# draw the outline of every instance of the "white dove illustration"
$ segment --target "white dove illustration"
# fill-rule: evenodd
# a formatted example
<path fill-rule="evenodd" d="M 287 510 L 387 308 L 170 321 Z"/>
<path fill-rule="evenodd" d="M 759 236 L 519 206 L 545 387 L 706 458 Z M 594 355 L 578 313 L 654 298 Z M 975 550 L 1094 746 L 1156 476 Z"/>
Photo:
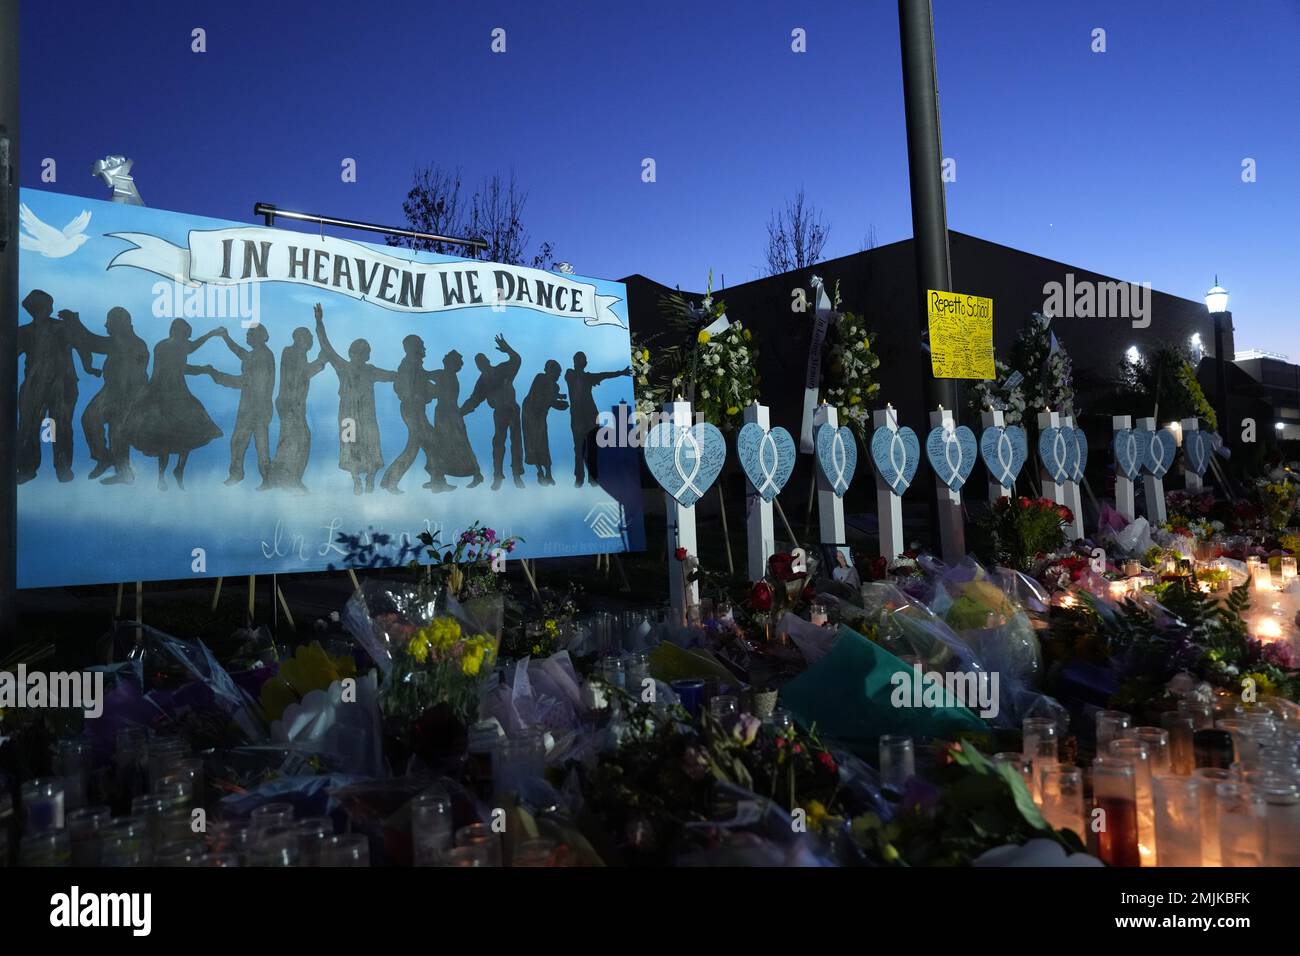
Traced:
<path fill-rule="evenodd" d="M 60 258 L 68 256 L 81 247 L 90 238 L 83 233 L 90 222 L 91 213 L 84 210 L 60 231 L 39 219 L 26 204 L 20 204 L 20 223 L 26 232 L 20 234 L 20 249 L 38 252 L 47 258 Z"/>

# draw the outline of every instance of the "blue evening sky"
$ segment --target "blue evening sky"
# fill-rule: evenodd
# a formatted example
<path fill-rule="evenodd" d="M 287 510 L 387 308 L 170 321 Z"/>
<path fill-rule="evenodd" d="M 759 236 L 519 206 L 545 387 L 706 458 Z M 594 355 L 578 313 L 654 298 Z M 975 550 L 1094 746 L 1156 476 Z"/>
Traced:
<path fill-rule="evenodd" d="M 395 224 L 415 165 L 432 161 L 461 168 L 468 180 L 511 167 L 530 193 L 526 221 L 535 240 L 549 239 L 580 274 L 615 278 L 635 272 L 690 289 L 702 289 L 710 269 L 731 285 L 760 275 L 768 212 L 802 184 L 832 225 L 827 257 L 859 250 L 872 225 L 881 244 L 911 235 L 896 2 L 864 2 L 606 3 L 257 2 L 101 4 L 27 0 L 22 22 L 22 185 L 96 197 L 108 195 L 88 167 L 109 151 L 132 156 L 141 193 L 150 206 L 250 222 L 253 202 Z M 1238 345 L 1300 355 L 1296 291 L 1300 276 L 1300 110 L 1295 52 L 1300 26 L 1298 0 L 1102 0 L 1082 2 L 934 0 L 944 152 L 957 160 L 957 180 L 948 189 L 951 228 L 1198 300 L 1217 274 L 1231 293 Z M 56 159 L 58 181 L 41 183 L 39 162 Z M 189 50 L 195 26 L 207 31 L 207 53 Z M 506 53 L 491 53 L 491 30 L 506 29 Z M 343 158 L 356 159 L 358 182 L 341 182 Z M 1107 52 L 1091 53 L 1091 31 L 1105 28 Z M 807 31 L 807 53 L 790 51 L 794 28 Z M 1242 183 L 1241 163 L 1256 160 L 1258 182 Z M 657 182 L 640 180 L 645 157 L 656 160 Z"/>

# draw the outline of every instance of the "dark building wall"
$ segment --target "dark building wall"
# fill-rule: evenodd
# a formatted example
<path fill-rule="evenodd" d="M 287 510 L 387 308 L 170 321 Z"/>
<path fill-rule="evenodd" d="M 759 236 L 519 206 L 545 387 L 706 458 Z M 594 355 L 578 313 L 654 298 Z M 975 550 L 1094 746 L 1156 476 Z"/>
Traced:
<path fill-rule="evenodd" d="M 922 383 L 929 357 L 920 346 L 913 246 L 910 239 L 818 264 L 812 268 L 761 279 L 714 292 L 725 301 L 728 316 L 750 327 L 758 341 L 763 400 L 772 408 L 772 421 L 794 431 L 800 423 L 803 382 L 812 325 L 811 313 L 792 313 L 793 289 L 808 289 L 811 276 L 820 275 L 830 293 L 839 282 L 843 309 L 865 315 L 875 334 L 875 349 L 882 363 L 876 374 L 881 386 L 878 408 L 889 402 L 899 409 L 900 421 L 920 431 L 928 428 Z M 1051 281 L 1065 284 L 1071 272 L 1076 283 L 1121 281 L 1111 277 L 959 233 L 949 232 L 955 290 L 994 299 L 994 343 L 998 358 L 1005 360 L 1025 320 L 1044 307 L 1044 286 Z M 1213 348 L 1213 326 L 1204 304 L 1153 290 L 1147 328 L 1134 328 L 1129 318 L 1053 318 L 1052 327 L 1074 362 L 1077 380 L 1101 392 L 1118 371 L 1131 344 L 1144 351 L 1164 342 L 1185 345 L 1198 332 L 1208 353 Z M 641 276 L 627 278 L 632 332 L 642 337 L 665 330 L 657 300 L 668 289 Z M 1086 412 L 1089 394 L 1079 396 Z M 703 294 L 686 293 L 697 300 Z"/>

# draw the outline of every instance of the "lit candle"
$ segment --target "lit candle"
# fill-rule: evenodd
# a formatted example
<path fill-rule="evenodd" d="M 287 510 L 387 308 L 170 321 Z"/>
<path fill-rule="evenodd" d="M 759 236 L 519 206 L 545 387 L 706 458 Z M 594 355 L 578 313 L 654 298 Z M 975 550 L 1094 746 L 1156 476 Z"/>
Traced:
<path fill-rule="evenodd" d="M 1293 580 L 1297 577 L 1297 565 L 1296 558 L 1292 556 L 1285 556 L 1280 559 L 1280 567 L 1282 582 L 1282 586 L 1285 587 Z"/>
<path fill-rule="evenodd" d="M 828 622 L 826 607 L 821 604 L 812 604 L 809 609 L 810 613 L 810 621 L 813 625 L 820 626 L 825 626 Z"/>
<path fill-rule="evenodd" d="M 1125 579 L 1120 580 L 1111 580 L 1109 583 L 1109 589 L 1110 597 L 1116 601 L 1120 601 L 1129 593 L 1129 582 Z"/>
<path fill-rule="evenodd" d="M 1268 565 L 1257 560 L 1251 571 L 1254 583 L 1254 590 L 1257 592 L 1265 592 L 1273 590 L 1273 585 L 1271 572 Z"/>

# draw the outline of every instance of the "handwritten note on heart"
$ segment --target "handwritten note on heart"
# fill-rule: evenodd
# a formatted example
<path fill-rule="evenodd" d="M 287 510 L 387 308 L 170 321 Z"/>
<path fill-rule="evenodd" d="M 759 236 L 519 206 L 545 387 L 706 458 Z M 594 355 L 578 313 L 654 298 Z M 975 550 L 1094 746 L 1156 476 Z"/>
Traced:
<path fill-rule="evenodd" d="M 991 479 L 997 484 L 1008 489 L 1013 486 L 1020 471 L 1026 462 L 1028 453 L 1026 432 L 1020 425 L 992 426 L 984 430 L 980 437 L 980 452 Z"/>
<path fill-rule="evenodd" d="M 743 426 L 737 436 L 737 451 L 740 462 L 754 489 L 765 501 L 770 502 L 779 494 L 791 475 L 795 462 L 796 450 L 793 438 L 787 430 L 779 426 L 768 429 L 754 421 Z"/>
<path fill-rule="evenodd" d="M 976 435 L 967 427 L 959 424 L 956 428 L 940 426 L 933 428 L 927 437 L 926 448 L 927 457 L 938 478 L 953 491 L 960 491 L 972 472 L 978 453 Z"/>
<path fill-rule="evenodd" d="M 838 497 L 843 497 L 851 482 L 856 468 L 857 458 L 857 449 L 853 434 L 847 427 L 832 428 L 823 424 L 815 432 L 815 451 L 818 464 L 832 489 Z"/>
<path fill-rule="evenodd" d="M 693 507 L 717 478 L 725 461 L 726 445 L 721 432 L 710 423 L 699 423 L 689 427 L 663 421 L 648 433 L 643 453 L 649 470 L 664 490 L 684 507 Z"/>
<path fill-rule="evenodd" d="M 902 426 L 895 430 L 886 427 L 878 428 L 872 434 L 870 445 L 871 457 L 877 472 L 895 495 L 902 495 L 910 485 L 915 476 L 920 460 L 920 443 L 916 434 L 910 427 Z"/>

